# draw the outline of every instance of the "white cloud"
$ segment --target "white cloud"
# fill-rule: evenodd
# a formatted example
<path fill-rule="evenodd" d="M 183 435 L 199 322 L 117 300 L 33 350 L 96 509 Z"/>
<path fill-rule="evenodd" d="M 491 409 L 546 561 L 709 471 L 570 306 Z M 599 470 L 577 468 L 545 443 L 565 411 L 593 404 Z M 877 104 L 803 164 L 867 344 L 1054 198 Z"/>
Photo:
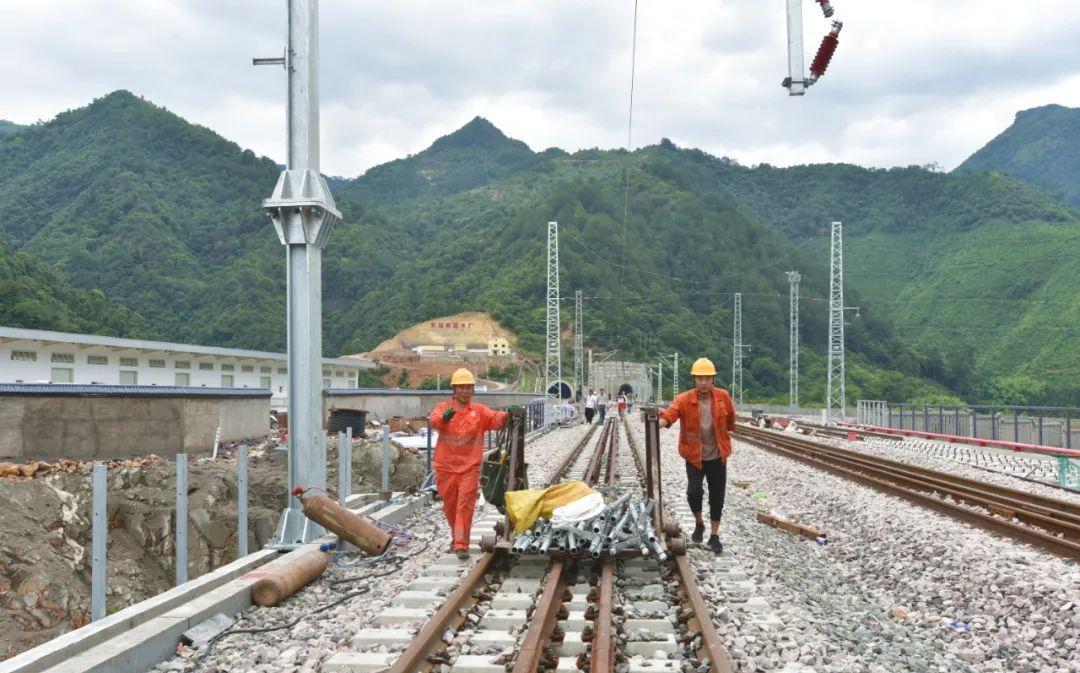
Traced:
<path fill-rule="evenodd" d="M 661 137 L 750 163 L 797 164 L 831 160 L 885 166 L 939 162 L 949 169 L 1007 126 L 1017 110 L 1047 103 L 1080 105 L 1079 75 L 1070 66 L 1080 58 L 1080 9 L 1073 0 L 911 0 L 895 3 L 836 0 L 837 16 L 845 21 L 840 48 L 827 76 L 802 99 L 789 98 L 779 84 L 786 72 L 783 2 L 697 0 L 674 3 L 641 0 L 633 144 L 654 143 Z M 497 0 L 477 2 L 321 0 L 323 171 L 352 176 L 375 164 L 416 152 L 479 113 L 535 149 L 622 146 L 625 142 L 633 1 Z M 23 123 L 48 118 L 120 87 L 129 89 L 258 152 L 282 159 L 284 78 L 279 68 L 252 68 L 250 57 L 279 54 L 284 41 L 284 3 L 244 0 L 41 0 L 33 3 L 6 3 L 0 38 L 5 47 L 0 76 L 6 85 L 0 117 Z M 828 25 L 810 0 L 806 0 L 805 17 L 808 62 Z"/>

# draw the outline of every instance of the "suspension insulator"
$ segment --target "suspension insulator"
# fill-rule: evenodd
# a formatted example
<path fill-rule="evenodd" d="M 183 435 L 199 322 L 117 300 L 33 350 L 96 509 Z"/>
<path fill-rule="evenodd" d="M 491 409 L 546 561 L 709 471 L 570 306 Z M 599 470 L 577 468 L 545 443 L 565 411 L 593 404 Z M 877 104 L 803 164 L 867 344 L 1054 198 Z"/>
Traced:
<path fill-rule="evenodd" d="M 820 78 L 825 72 L 838 46 L 838 36 L 843 24 L 839 21 L 834 21 L 832 31 L 824 37 L 817 53 L 810 67 L 811 76 L 815 79 Z"/>
<path fill-rule="evenodd" d="M 819 4 L 826 18 L 831 18 L 834 13 L 834 9 L 830 4 L 829 0 L 816 0 Z"/>

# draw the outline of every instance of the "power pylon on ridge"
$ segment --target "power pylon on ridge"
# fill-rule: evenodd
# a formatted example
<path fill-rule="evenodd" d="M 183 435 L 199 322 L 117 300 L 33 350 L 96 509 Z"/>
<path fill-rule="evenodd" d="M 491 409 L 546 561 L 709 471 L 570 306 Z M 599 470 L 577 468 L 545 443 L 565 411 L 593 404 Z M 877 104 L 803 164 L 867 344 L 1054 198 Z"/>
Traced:
<path fill-rule="evenodd" d="M 829 317 L 829 344 L 827 370 L 827 385 L 826 421 L 843 416 L 846 403 L 845 372 L 844 310 L 843 285 L 842 222 L 834 221 L 831 225 L 830 292 Z"/>
<path fill-rule="evenodd" d="M 796 271 L 790 271 L 786 273 L 790 286 L 790 304 L 789 315 L 790 335 L 789 340 L 789 392 L 790 410 L 793 415 L 798 412 L 799 361 L 799 286 L 802 275 Z"/>
<path fill-rule="evenodd" d="M 546 322 L 545 375 L 545 424 L 550 424 L 554 419 L 550 409 L 550 390 L 561 381 L 560 307 L 558 237 L 557 221 L 549 221 L 547 229 L 547 299 Z"/>

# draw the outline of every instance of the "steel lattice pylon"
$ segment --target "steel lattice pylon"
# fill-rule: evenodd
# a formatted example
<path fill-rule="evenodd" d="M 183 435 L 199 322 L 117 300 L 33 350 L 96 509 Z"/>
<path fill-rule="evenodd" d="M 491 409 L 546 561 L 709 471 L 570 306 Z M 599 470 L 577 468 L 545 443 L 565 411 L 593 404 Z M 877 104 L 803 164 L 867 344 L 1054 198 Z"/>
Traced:
<path fill-rule="evenodd" d="M 662 403 L 663 399 L 663 362 L 662 360 L 658 362 L 657 371 L 657 402 L 658 404 Z"/>
<path fill-rule="evenodd" d="M 585 394 L 584 388 L 583 369 L 583 329 L 582 314 L 583 310 L 582 303 L 582 291 L 578 290 L 575 294 L 574 346 L 574 376 L 575 394 L 579 392 Z"/>
<path fill-rule="evenodd" d="M 790 371 L 789 376 L 789 392 L 790 408 L 792 415 L 798 412 L 799 362 L 799 286 L 802 275 L 796 271 L 790 271 L 786 273 L 790 286 L 790 299 L 789 322 L 790 327 L 789 358 Z"/>
<path fill-rule="evenodd" d="M 735 405 L 741 405 L 742 401 L 743 385 L 742 364 L 743 354 L 741 304 L 741 293 L 735 293 L 734 298 L 733 354 L 732 369 L 732 384 L 731 395 Z"/>
<path fill-rule="evenodd" d="M 672 398 L 673 402 L 679 393 L 678 385 L 679 373 L 679 358 L 677 352 L 673 354 L 673 367 Z"/>
<path fill-rule="evenodd" d="M 826 417 L 828 421 L 843 415 L 846 402 L 845 379 L 844 309 L 843 286 L 842 228 L 842 222 L 831 222 L 830 294 L 829 317 L 829 344 L 828 349 Z"/>
<path fill-rule="evenodd" d="M 557 222 L 549 221 L 547 229 L 547 297 L 546 320 L 545 377 L 545 424 L 550 423 L 553 419 L 547 408 L 550 407 L 550 393 L 552 386 L 558 384 L 561 380 L 560 310 L 558 232 Z"/>

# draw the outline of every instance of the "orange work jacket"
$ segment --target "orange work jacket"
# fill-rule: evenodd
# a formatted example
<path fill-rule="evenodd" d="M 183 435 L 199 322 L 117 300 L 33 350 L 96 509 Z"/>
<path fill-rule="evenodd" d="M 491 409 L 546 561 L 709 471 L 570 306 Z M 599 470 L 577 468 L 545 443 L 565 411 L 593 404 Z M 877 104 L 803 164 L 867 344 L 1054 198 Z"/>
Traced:
<path fill-rule="evenodd" d="M 692 389 L 677 396 L 671 405 L 661 413 L 661 417 L 668 421 L 669 426 L 680 420 L 679 454 L 700 470 L 702 449 L 700 432 L 699 394 L 696 389 Z M 729 430 L 735 426 L 736 412 L 729 393 L 721 388 L 712 388 L 712 416 L 715 435 L 721 459 L 726 462 L 732 450 Z"/>
<path fill-rule="evenodd" d="M 437 472 L 460 473 L 479 468 L 483 460 L 484 440 L 484 431 L 503 428 L 508 418 L 508 413 L 503 411 L 495 411 L 484 405 L 473 402 L 464 407 L 453 399 L 438 404 L 428 417 L 432 426 L 439 434 L 432 465 Z M 455 414 L 448 423 L 443 420 L 443 412 L 452 405 L 455 410 Z"/>

